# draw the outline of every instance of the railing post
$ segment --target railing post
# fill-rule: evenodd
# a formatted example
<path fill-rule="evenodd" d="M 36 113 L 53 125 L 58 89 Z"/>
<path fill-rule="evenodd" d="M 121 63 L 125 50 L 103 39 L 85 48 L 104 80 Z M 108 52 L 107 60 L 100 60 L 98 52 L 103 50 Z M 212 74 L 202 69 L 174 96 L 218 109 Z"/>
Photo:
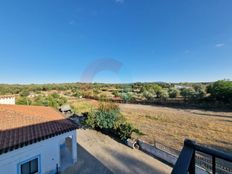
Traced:
<path fill-rule="evenodd" d="M 216 174 L 217 170 L 219 171 L 217 172 L 224 171 L 231 171 L 231 165 L 226 163 L 221 166 L 222 165 L 216 165 L 217 159 L 221 159 L 230 163 L 232 163 L 232 155 L 229 153 L 225 153 L 225 152 L 214 149 L 198 144 L 193 141 L 186 139 L 184 142 L 184 146 L 182 150 L 174 167 L 173 166 L 172 174 L 195 174 L 196 172 L 196 160 L 200 160 L 197 158 L 196 157 L 196 152 L 198 152 L 211 156 L 212 161 L 208 162 L 207 160 L 206 163 L 206 164 L 210 164 L 208 163 L 212 162 L 212 166 L 209 170 L 211 169 L 212 173 L 212 174 Z M 201 164 L 199 165 L 205 168 L 208 166 L 201 165 L 202 164 L 201 161 L 197 161 Z"/>
<path fill-rule="evenodd" d="M 196 154 L 195 150 L 194 150 L 191 161 L 189 169 L 189 174 L 195 174 L 195 152 Z"/>
<path fill-rule="evenodd" d="M 194 174 L 195 172 L 195 168 L 193 170 L 193 167 L 191 167 L 192 171 L 190 172 L 190 168 L 191 164 L 195 167 L 195 154 L 195 149 L 193 148 L 194 142 L 190 140 L 185 140 L 183 149 L 182 150 L 174 167 L 172 171 L 172 174 L 189 174 L 187 173 Z"/>
<path fill-rule="evenodd" d="M 212 156 L 212 174 L 215 174 L 216 172 L 216 160 L 215 156 Z"/>
<path fill-rule="evenodd" d="M 56 174 L 59 174 L 59 171 L 58 164 L 56 164 Z"/>

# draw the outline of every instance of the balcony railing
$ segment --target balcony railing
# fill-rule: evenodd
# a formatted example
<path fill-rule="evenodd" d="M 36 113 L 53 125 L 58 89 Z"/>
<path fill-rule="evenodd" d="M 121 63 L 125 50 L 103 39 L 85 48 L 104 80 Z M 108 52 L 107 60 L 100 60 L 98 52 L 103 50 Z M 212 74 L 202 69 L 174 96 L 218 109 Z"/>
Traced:
<path fill-rule="evenodd" d="M 183 148 L 175 165 L 173 168 L 172 174 L 195 174 L 196 172 L 196 165 L 201 166 L 198 162 L 202 155 L 203 156 L 205 160 L 207 155 L 208 160 L 204 163 L 205 167 L 202 167 L 208 172 L 214 174 L 219 173 L 228 174 L 232 173 L 232 155 L 215 149 L 210 148 L 200 145 L 193 141 L 189 140 L 185 140 Z"/>

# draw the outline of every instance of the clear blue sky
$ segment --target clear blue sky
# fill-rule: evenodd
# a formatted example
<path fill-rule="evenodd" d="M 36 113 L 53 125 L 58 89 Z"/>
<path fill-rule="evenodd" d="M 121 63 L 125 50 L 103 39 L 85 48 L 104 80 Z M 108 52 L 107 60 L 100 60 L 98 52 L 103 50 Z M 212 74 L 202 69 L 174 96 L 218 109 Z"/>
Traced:
<path fill-rule="evenodd" d="M 40 83 L 63 82 L 75 82 L 80 81 L 83 73 L 91 69 L 93 62 L 98 62 L 102 59 L 106 60 L 106 64 L 101 64 L 97 69 L 93 81 L 108 82 L 158 81 L 174 82 L 187 81 L 214 81 L 220 79 L 232 79 L 232 0 L 226 0 L 26 0 L 13 0 L 0 1 L 0 83 Z M 120 64 L 118 73 L 113 72 L 108 60 Z"/>

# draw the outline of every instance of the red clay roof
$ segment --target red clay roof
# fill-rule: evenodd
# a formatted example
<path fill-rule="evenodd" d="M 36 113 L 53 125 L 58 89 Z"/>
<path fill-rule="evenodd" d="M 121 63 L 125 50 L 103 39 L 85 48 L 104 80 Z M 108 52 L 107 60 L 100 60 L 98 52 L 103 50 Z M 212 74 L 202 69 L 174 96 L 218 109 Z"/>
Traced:
<path fill-rule="evenodd" d="M 16 96 L 13 95 L 0 95 L 0 98 L 12 98 Z"/>
<path fill-rule="evenodd" d="M 78 127 L 70 121 L 64 118 L 59 112 L 54 109 L 49 107 L 37 106 L 8 105 L 0 105 L 0 154 L 16 149 L 23 146 L 37 142 L 66 132 L 73 130 Z"/>

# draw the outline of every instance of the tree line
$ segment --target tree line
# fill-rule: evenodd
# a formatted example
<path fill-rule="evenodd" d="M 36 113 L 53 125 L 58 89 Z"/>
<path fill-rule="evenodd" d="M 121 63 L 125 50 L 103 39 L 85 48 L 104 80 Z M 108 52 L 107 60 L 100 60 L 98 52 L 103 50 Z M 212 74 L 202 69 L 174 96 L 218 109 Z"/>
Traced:
<path fill-rule="evenodd" d="M 104 100 L 110 99 L 110 101 L 121 100 L 125 102 L 142 101 L 147 101 L 151 102 L 159 100 L 165 103 L 166 100 L 173 99 L 180 99 L 188 103 L 203 103 L 207 105 L 221 105 L 231 107 L 232 103 L 232 81 L 228 80 L 221 80 L 213 83 L 139 83 L 117 84 L 89 83 L 74 83 L 52 84 L 48 84 L 12 85 L 4 84 L 0 84 L 0 95 L 13 94 L 20 96 L 18 103 L 25 104 L 52 105 L 56 105 L 53 100 L 59 100 L 58 103 L 62 103 L 65 99 L 52 95 L 44 97 L 40 92 L 45 92 L 55 90 L 58 94 L 60 90 L 61 91 L 66 91 L 64 94 L 68 96 L 90 98 Z M 27 98 L 31 93 L 40 95 L 36 97 L 36 100 L 31 101 Z M 111 96 L 107 96 L 108 93 Z"/>

